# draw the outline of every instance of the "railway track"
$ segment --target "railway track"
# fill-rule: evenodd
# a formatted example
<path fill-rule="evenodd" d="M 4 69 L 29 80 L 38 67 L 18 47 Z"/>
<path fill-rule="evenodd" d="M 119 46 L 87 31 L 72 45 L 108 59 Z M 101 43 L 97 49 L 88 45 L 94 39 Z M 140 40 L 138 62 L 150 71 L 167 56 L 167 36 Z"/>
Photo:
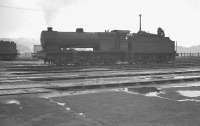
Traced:
<path fill-rule="evenodd" d="M 16 75 L 16 73 L 11 72 L 6 74 L 5 72 L 3 73 L 5 74 L 0 77 L 1 78 L 0 83 L 4 83 L 5 81 L 3 80 L 8 80 L 5 82 L 12 81 L 35 81 L 48 81 L 67 80 L 84 79 L 103 78 L 122 77 L 134 77 L 145 76 L 164 75 L 172 75 L 176 76 L 177 75 L 192 74 L 196 74 L 200 73 L 200 70 L 184 70 L 186 69 L 180 70 L 168 70 L 170 71 L 164 70 L 154 70 L 152 71 L 150 70 L 146 72 L 145 70 L 125 70 L 121 69 L 123 70 L 106 70 L 108 71 L 100 70 L 94 70 L 90 71 L 86 70 L 87 71 L 82 70 L 73 72 L 63 72 L 57 73 L 57 71 L 48 73 L 43 73 L 31 74 L 31 72 L 27 73 L 20 73 Z"/>
<path fill-rule="evenodd" d="M 60 83 L 52 83 L 44 84 L 46 83 L 40 84 L 30 84 L 32 83 L 22 85 L 18 84 L 19 85 L 14 84 L 6 85 L 1 85 L 0 88 L 0 95 L 7 95 L 26 94 L 31 94 L 44 93 L 48 93 L 58 91 L 75 91 L 88 90 L 95 89 L 114 88 L 132 87 L 139 86 L 161 85 L 164 84 L 172 84 L 187 83 L 200 81 L 200 77 L 187 77 L 183 78 L 163 79 L 150 80 L 146 80 L 134 81 L 130 80 L 118 82 L 114 81 L 109 81 L 101 82 L 93 84 L 92 83 L 88 84 L 86 80 L 84 83 L 77 83 L 75 82 L 70 84 L 64 83 L 66 84 Z"/>
<path fill-rule="evenodd" d="M 0 95 L 30 94 L 45 93 L 49 93 L 57 91 L 77 91 L 94 89 L 115 88 L 127 87 L 146 86 L 153 85 L 174 84 L 191 83 L 200 81 L 200 68 L 171 68 L 169 69 L 165 68 L 147 69 L 141 68 L 143 69 L 133 68 L 128 69 L 126 68 L 116 68 L 100 67 L 88 68 L 90 67 L 82 68 L 69 68 L 50 66 L 42 66 L 38 65 L 32 66 L 27 65 L 21 66 L 15 66 L 15 64 L 0 69 Z"/>

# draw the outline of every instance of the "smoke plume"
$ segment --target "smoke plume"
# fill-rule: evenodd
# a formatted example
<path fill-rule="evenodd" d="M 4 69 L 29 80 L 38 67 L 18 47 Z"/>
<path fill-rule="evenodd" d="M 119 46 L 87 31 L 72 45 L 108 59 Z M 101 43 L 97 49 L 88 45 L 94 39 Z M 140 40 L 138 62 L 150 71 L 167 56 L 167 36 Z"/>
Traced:
<path fill-rule="evenodd" d="M 44 13 L 44 16 L 47 26 L 52 26 L 52 23 L 58 13 L 60 9 L 68 6 L 78 1 L 76 0 L 40 0 L 39 4 L 41 7 Z"/>

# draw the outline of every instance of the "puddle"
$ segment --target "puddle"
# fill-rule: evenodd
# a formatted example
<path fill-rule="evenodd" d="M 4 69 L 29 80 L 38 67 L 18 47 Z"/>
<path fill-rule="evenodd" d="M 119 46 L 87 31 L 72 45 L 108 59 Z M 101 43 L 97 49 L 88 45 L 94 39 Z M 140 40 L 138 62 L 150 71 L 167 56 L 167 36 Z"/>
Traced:
<path fill-rule="evenodd" d="M 140 88 L 129 88 L 119 89 L 119 91 L 123 91 L 131 94 L 138 94 L 143 95 L 147 97 L 157 97 L 163 99 L 169 100 L 171 99 L 159 96 L 160 94 L 164 94 L 166 93 L 160 90 L 155 87 L 142 87 Z"/>
<path fill-rule="evenodd" d="M 131 92 L 135 92 L 141 94 L 146 94 L 150 93 L 155 92 L 159 93 L 161 91 L 159 90 L 155 87 L 142 87 L 140 88 L 128 88 L 128 91 Z"/>
<path fill-rule="evenodd" d="M 79 113 L 79 115 L 84 115 L 84 113 Z"/>
<path fill-rule="evenodd" d="M 72 109 L 68 107 L 64 109 L 68 110 L 66 111 L 70 111 Z"/>
<path fill-rule="evenodd" d="M 174 79 L 184 79 L 186 77 L 184 76 L 175 76 Z"/>
<path fill-rule="evenodd" d="M 132 94 L 140 94 L 138 93 L 133 91 L 129 91 L 129 88 L 119 88 L 121 89 L 117 89 L 114 91 L 124 92 Z"/>
<path fill-rule="evenodd" d="M 165 97 L 159 96 L 161 94 L 165 94 L 165 92 L 160 92 L 162 91 L 158 92 L 152 92 L 145 94 L 145 96 L 150 97 L 156 97 L 167 100 L 173 100 Z"/>
<path fill-rule="evenodd" d="M 200 100 L 196 99 L 183 99 L 181 100 L 176 100 L 179 102 L 184 102 L 188 101 L 195 102 L 200 102 Z"/>
<path fill-rule="evenodd" d="M 187 84 L 187 86 L 191 86 L 195 87 L 196 85 L 196 87 L 199 86 L 200 86 L 200 82 L 194 82 L 196 83 L 191 83 Z"/>
<path fill-rule="evenodd" d="M 61 106 L 65 106 L 66 103 L 56 102 L 57 104 Z"/>
<path fill-rule="evenodd" d="M 157 92 L 152 92 L 145 94 L 145 96 L 152 97 L 159 97 L 157 96 L 161 93 Z"/>
<path fill-rule="evenodd" d="M 180 91 L 176 91 L 181 95 L 187 97 L 199 97 L 200 95 L 200 91 L 196 90 L 178 90 Z"/>
<path fill-rule="evenodd" d="M 21 105 L 20 101 L 16 100 L 12 99 L 14 100 L 7 100 L 6 99 L 5 104 L 12 104 Z"/>
<path fill-rule="evenodd" d="M 190 75 L 186 75 L 184 76 L 175 76 L 174 79 L 179 79 L 192 78 L 196 78 L 200 77 L 200 76 Z"/>
<path fill-rule="evenodd" d="M 87 116 L 83 113 L 78 113 L 79 116 L 85 117 Z"/>
<path fill-rule="evenodd" d="M 160 89 L 164 89 L 175 88 L 188 87 L 200 87 L 200 82 L 194 82 L 188 83 L 184 82 L 182 83 L 177 83 L 179 84 L 175 83 L 169 84 L 161 85 L 157 86 L 159 85 L 156 86 Z"/>

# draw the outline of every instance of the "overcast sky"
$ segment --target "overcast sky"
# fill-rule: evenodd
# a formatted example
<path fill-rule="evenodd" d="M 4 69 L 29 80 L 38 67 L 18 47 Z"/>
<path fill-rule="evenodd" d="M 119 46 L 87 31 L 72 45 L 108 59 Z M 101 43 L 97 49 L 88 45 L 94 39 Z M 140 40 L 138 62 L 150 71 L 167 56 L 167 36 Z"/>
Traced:
<path fill-rule="evenodd" d="M 142 16 L 142 30 L 149 32 L 156 33 L 158 27 L 162 27 L 164 29 L 166 36 L 169 36 L 173 41 L 178 41 L 179 45 L 187 46 L 200 45 L 200 0 L 0 0 L 0 38 L 5 37 L 22 37 L 35 38 L 39 42 L 40 32 L 48 26 L 53 26 L 55 30 L 60 31 L 75 31 L 76 27 L 83 27 L 85 31 L 89 31 L 93 32 L 98 31 L 103 31 L 106 29 L 127 29 L 133 32 L 137 32 L 139 28 L 139 18 L 138 16 L 141 12 Z"/>

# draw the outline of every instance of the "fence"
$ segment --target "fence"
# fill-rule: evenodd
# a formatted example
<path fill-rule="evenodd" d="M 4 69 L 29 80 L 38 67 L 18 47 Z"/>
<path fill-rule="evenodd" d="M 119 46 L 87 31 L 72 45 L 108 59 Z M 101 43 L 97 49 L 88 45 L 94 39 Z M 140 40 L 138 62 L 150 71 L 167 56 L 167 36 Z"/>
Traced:
<path fill-rule="evenodd" d="M 177 53 L 179 57 L 200 57 L 200 52 L 196 53 Z"/>

